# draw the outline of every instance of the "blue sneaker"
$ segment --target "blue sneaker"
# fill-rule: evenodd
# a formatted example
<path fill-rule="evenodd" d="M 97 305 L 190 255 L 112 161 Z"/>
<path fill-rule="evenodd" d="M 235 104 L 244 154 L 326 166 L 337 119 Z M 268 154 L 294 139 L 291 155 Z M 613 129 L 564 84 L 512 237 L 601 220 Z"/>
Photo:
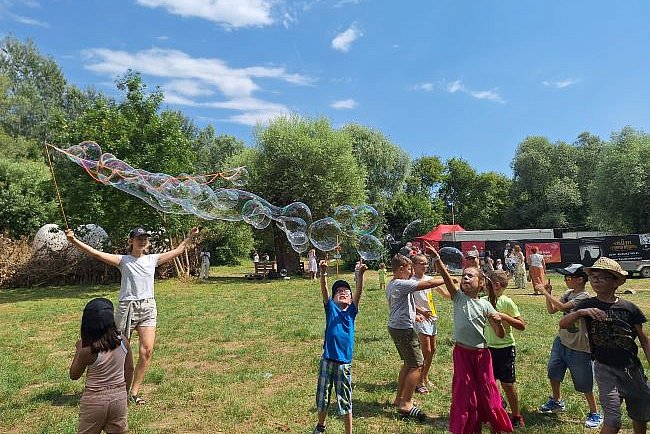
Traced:
<path fill-rule="evenodd" d="M 603 416 L 599 413 L 592 413 L 590 412 L 587 416 L 585 423 L 585 428 L 595 429 L 600 427 L 603 421 Z"/>
<path fill-rule="evenodd" d="M 556 413 L 565 411 L 566 406 L 564 401 L 560 399 L 561 400 L 556 400 L 551 397 L 549 397 L 548 401 L 543 405 L 539 409 L 540 412 L 548 414 L 552 413 Z"/>

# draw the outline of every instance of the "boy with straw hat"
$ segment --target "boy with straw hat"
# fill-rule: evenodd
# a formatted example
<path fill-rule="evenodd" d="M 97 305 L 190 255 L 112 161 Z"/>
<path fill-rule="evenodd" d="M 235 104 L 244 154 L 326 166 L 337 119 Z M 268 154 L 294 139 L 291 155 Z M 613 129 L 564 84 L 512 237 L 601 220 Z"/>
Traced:
<path fill-rule="evenodd" d="M 599 396 L 604 415 L 604 420 L 600 434 L 615 434 L 621 429 L 621 402 L 625 400 L 628 414 L 633 423 L 634 434 L 646 433 L 647 422 L 650 418 L 650 388 L 638 355 L 637 337 L 646 358 L 650 364 L 650 341 L 643 325 L 647 320 L 642 311 L 634 304 L 615 295 L 616 289 L 626 281 L 627 274 L 616 261 L 602 256 L 590 267 L 584 269 L 596 296 L 583 301 L 578 304 L 575 311 L 563 317 L 559 324 L 561 328 L 568 328 L 577 318 L 585 318 L 591 347 L 591 353 L 595 361 L 594 365 L 595 375 L 599 388 Z"/>

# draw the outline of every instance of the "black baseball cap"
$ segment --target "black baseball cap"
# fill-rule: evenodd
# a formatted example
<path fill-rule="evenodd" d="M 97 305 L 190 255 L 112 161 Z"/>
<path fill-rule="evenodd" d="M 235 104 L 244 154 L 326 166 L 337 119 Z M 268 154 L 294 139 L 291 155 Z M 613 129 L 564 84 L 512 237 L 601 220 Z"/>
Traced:
<path fill-rule="evenodd" d="M 144 229 L 140 227 L 137 227 L 130 232 L 129 238 L 131 239 L 143 235 L 150 236 L 150 233 Z"/>
<path fill-rule="evenodd" d="M 332 295 L 336 294 L 340 288 L 345 288 L 351 291 L 351 288 L 348 282 L 344 280 L 338 280 L 333 283 L 332 288 Z"/>
<path fill-rule="evenodd" d="M 96 298 L 87 303 L 84 309 L 82 321 L 90 327 L 91 329 L 104 330 L 114 324 L 114 318 L 113 303 L 109 300 L 105 298 Z"/>

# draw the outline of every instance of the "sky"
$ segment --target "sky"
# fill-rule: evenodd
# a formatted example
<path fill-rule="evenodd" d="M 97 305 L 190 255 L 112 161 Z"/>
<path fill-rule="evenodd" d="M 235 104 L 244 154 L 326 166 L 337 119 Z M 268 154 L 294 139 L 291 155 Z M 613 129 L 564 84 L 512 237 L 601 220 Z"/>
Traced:
<path fill-rule="evenodd" d="M 542 135 L 553 141 L 573 142 L 583 130 L 605 139 L 626 125 L 650 131 L 650 3 L 645 0 L 615 2 L 596 0 L 439 0 L 300 0 L 0 0 L 0 35 L 33 40 L 41 53 L 56 60 L 69 83 L 81 88 L 89 87 L 119 98 L 114 80 L 130 69 L 140 72 L 150 88 L 161 87 L 165 96 L 165 107 L 183 112 L 199 126 L 214 125 L 217 133 L 233 135 L 252 145 L 254 126 L 291 112 L 308 117 L 327 117 L 335 128 L 354 122 L 379 130 L 411 156 L 435 155 L 444 160 L 460 156 L 480 172 L 493 171 L 512 176 L 510 165 L 519 142 L 532 135 Z"/>

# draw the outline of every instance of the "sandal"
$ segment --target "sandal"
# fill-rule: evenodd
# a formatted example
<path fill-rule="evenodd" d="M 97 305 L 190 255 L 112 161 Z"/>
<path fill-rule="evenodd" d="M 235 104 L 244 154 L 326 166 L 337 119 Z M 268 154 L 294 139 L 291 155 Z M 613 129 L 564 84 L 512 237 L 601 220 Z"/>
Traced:
<path fill-rule="evenodd" d="M 129 398 L 129 400 L 133 403 L 137 405 L 142 405 L 146 404 L 146 400 L 137 395 L 131 395 Z"/>
<path fill-rule="evenodd" d="M 427 415 L 421 409 L 414 405 L 411 409 L 407 411 L 405 410 L 398 410 L 399 414 L 404 418 L 412 418 L 417 420 L 420 422 L 425 422 L 427 419 Z"/>
<path fill-rule="evenodd" d="M 420 385 L 416 387 L 415 392 L 421 394 L 428 394 L 429 392 L 428 388 L 427 387 L 423 385 Z"/>

